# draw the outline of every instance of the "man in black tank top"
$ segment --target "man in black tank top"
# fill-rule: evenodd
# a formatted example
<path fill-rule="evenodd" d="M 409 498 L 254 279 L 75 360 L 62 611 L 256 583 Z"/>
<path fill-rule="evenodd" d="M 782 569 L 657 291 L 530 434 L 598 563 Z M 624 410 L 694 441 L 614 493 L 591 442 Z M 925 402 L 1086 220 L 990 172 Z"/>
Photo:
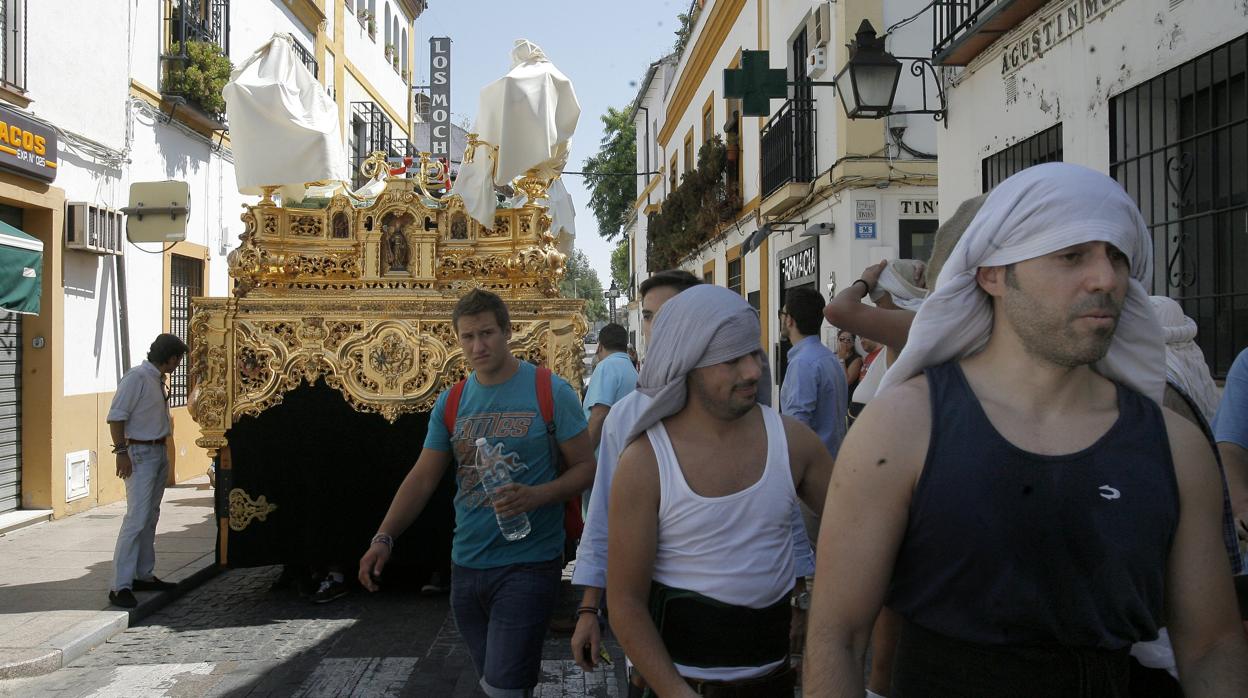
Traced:
<path fill-rule="evenodd" d="M 862 697 L 863 655 L 877 611 L 886 604 L 905 619 L 894 664 L 891 696 L 1129 696 L 1127 655 L 1132 642 L 1154 639 L 1163 623 L 1169 629 L 1184 690 L 1191 696 L 1248 696 L 1248 651 L 1221 542 L 1221 487 L 1217 467 L 1199 429 L 1159 405 L 1165 357 L 1147 338 L 1155 325 L 1141 281 L 1151 281 L 1151 240 L 1134 204 L 1113 180 L 1075 165 L 1044 165 L 1026 170 L 995 189 L 953 254 L 914 323 L 908 346 L 842 446 L 824 510 L 808 636 L 804 695 Z M 897 438 L 896 424 L 907 424 L 906 438 Z"/>

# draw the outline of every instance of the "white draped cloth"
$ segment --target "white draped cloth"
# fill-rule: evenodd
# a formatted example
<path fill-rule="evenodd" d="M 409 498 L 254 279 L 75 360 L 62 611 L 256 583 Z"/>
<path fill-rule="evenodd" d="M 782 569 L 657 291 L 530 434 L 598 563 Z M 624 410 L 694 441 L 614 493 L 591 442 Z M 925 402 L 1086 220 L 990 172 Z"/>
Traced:
<path fill-rule="evenodd" d="M 1162 329 L 1162 335 L 1166 349 L 1166 378 L 1181 390 L 1199 409 L 1206 421 L 1212 421 L 1218 407 L 1220 396 L 1202 352 L 1194 341 L 1197 334 L 1197 323 L 1185 314 L 1181 306 L 1171 298 L 1153 295 L 1150 300 Z"/>
<path fill-rule="evenodd" d="M 260 195 L 262 186 L 281 186 L 282 199 L 296 201 L 303 198 L 305 183 L 320 181 L 340 182 L 349 179 L 346 157 L 342 147 L 337 107 L 324 88 L 295 54 L 290 34 L 275 34 L 273 38 L 241 63 L 223 89 L 235 162 L 237 187 L 241 194 Z"/>
<path fill-rule="evenodd" d="M 568 156 L 571 139 L 579 119 L 580 107 L 570 80 L 553 65 L 538 46 L 524 39 L 518 39 L 512 51 L 512 68 L 505 76 L 486 86 L 480 92 L 477 116 L 473 131 L 487 145 L 478 146 L 472 162 L 463 164 L 451 192 L 462 196 L 467 213 L 484 226 L 493 227 L 496 202 L 493 185 L 507 183 L 531 170 L 536 170 L 540 176 L 553 177 L 561 172 Z"/>
<path fill-rule="evenodd" d="M 1088 168 L 1066 163 L 1049 163 L 1028 168 L 995 187 L 950 255 L 929 295 L 917 313 L 903 351 L 882 380 L 880 392 L 918 375 L 927 367 L 973 355 L 985 347 L 993 327 L 993 310 L 990 298 L 977 284 L 976 273 L 979 267 L 1001 266 L 1036 258 L 1078 244 L 1103 241 L 1113 245 L 1128 257 L 1130 268 L 1129 290 L 1107 356 L 1093 366 L 1100 374 L 1123 383 L 1160 403 L 1164 393 L 1166 360 L 1161 330 L 1144 286 L 1152 277 L 1152 242 L 1144 220 L 1135 203 L 1115 180 Z"/>
<path fill-rule="evenodd" d="M 917 260 L 903 259 L 890 262 L 882 270 L 876 286 L 871 292 L 870 298 L 877 303 L 886 291 L 891 296 L 895 305 L 899 308 L 917 312 L 927 294 L 927 290 L 915 282 L 923 278 L 924 262 Z"/>

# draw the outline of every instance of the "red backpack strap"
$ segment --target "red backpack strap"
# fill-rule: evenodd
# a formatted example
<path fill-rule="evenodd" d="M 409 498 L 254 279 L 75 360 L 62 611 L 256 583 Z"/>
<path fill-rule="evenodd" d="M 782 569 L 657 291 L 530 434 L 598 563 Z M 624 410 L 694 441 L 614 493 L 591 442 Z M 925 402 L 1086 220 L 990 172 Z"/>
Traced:
<path fill-rule="evenodd" d="M 547 432 L 554 431 L 554 409 L 552 389 L 552 373 L 550 369 L 543 366 L 538 366 L 536 376 L 536 387 L 537 397 L 542 418 L 547 423 Z"/>
<path fill-rule="evenodd" d="M 459 380 L 450 390 L 444 408 L 443 422 L 448 432 L 448 438 L 453 438 L 455 430 L 455 424 L 459 405 L 466 382 L 465 380 Z"/>

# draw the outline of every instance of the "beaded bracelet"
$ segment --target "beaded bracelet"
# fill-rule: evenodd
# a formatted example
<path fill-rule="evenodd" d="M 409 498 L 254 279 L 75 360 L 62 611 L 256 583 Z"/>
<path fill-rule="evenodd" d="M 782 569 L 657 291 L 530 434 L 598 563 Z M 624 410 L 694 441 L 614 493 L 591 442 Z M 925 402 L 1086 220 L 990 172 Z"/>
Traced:
<path fill-rule="evenodd" d="M 379 532 L 371 539 L 370 544 L 381 543 L 385 544 L 392 551 L 394 547 L 394 539 L 388 534 L 383 532 Z"/>
<path fill-rule="evenodd" d="M 587 614 L 591 613 L 595 615 L 599 615 L 599 609 L 596 607 L 587 607 L 583 606 L 577 608 L 576 613 L 578 616 L 583 614 Z"/>

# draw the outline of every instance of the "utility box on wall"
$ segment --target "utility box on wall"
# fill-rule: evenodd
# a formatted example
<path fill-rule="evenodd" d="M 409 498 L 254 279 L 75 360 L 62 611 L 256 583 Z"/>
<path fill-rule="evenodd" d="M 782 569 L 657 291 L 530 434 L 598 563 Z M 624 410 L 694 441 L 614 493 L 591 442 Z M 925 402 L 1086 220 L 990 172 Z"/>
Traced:
<path fill-rule="evenodd" d="M 70 502 L 88 496 L 90 492 L 90 474 L 91 466 L 95 459 L 95 452 L 90 450 L 83 450 L 67 453 L 65 459 L 65 501 Z"/>

